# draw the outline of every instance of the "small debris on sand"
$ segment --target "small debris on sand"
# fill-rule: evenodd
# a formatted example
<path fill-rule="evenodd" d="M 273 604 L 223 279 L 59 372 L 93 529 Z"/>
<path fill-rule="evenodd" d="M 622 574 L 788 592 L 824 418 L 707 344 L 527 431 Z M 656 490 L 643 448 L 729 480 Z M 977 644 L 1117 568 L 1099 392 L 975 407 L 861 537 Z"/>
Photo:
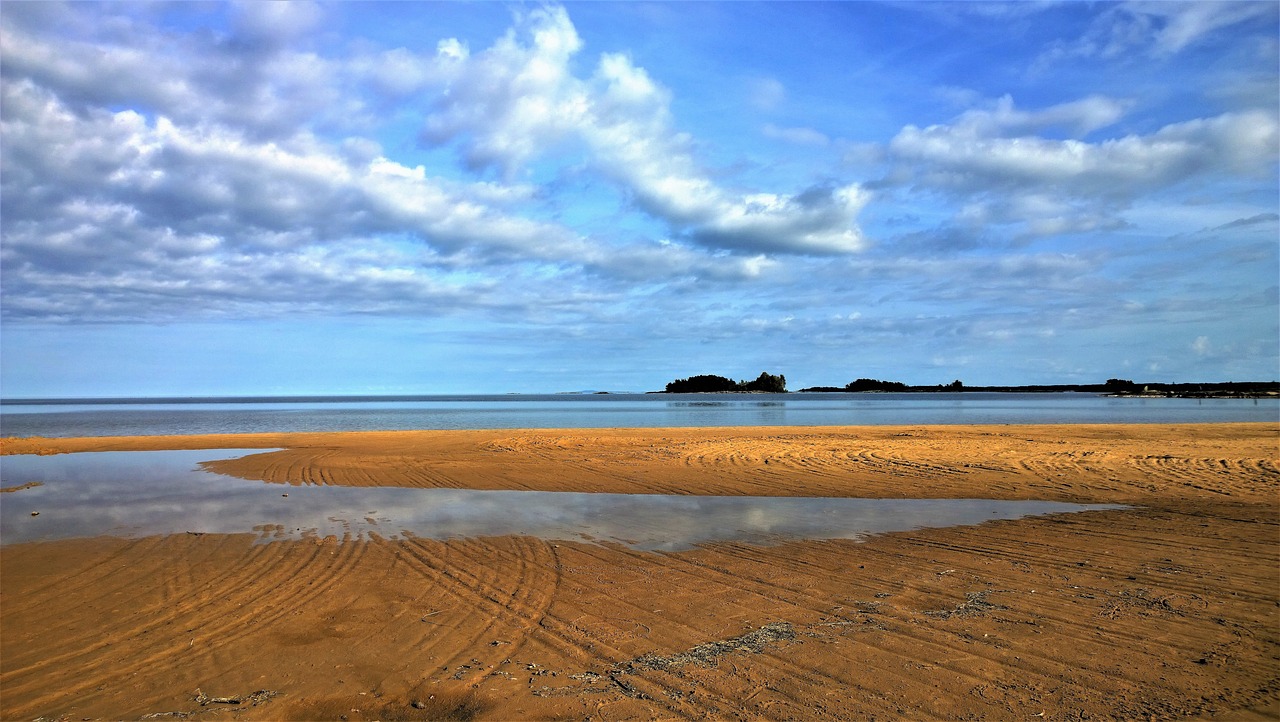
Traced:
<path fill-rule="evenodd" d="M 5 493 L 21 491 L 42 486 L 44 482 L 35 481 L 16 486 L 6 487 L 0 488 L 0 493 Z"/>

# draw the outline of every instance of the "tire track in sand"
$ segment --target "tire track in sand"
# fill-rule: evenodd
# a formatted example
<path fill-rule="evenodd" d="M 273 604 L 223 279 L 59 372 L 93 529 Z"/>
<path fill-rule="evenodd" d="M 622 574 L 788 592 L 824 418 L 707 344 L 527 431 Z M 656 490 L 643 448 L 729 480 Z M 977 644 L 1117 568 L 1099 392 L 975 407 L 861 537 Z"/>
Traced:
<path fill-rule="evenodd" d="M 159 623 L 167 624 L 179 618 L 178 608 L 185 600 L 169 593 L 173 585 L 172 577 L 164 579 L 166 589 L 158 599 L 138 603 L 138 596 L 148 591 L 140 587 L 138 579 L 158 576 L 163 563 L 152 560 L 152 553 L 168 542 L 159 536 L 127 542 L 94 568 L 103 570 L 103 578 L 109 578 L 115 583 L 115 587 L 94 589 L 95 605 L 114 606 L 113 612 L 129 608 L 131 617 L 159 615 Z M 158 624 L 149 623 L 128 626 L 128 617 L 113 617 L 111 626 L 95 628 L 85 633 L 88 639 L 76 649 L 60 656 L 46 655 L 32 667 L 22 668 L 24 673 L 67 662 L 71 659 L 100 650 L 104 639 L 114 637 L 133 637 Z M 243 588 L 241 581 L 246 569 L 265 568 L 259 564 L 267 553 L 263 547 L 250 546 L 232 564 L 224 565 L 218 575 L 207 581 L 196 594 L 204 597 L 206 588 L 228 585 L 232 588 Z M 35 616 L 25 616 L 25 626 L 38 629 L 45 627 L 68 615 L 69 610 L 44 595 L 29 594 L 27 598 L 35 600 Z M 145 566 L 121 572 L 114 561 L 125 553 L 136 559 L 143 559 Z M 80 589 L 58 585 L 58 596 L 69 597 Z M 20 611 L 27 615 L 33 613 L 16 602 L 6 610 L 11 614 Z M 93 587 L 98 580 L 87 580 L 80 588 Z M 7 674 L 0 676 L 0 682 L 7 680 Z"/>
<path fill-rule="evenodd" d="M 212 654 L 264 629 L 304 603 L 322 596 L 358 564 L 363 545 L 350 542 L 319 546 L 313 554 L 284 569 L 278 563 L 266 562 L 238 568 L 237 573 L 219 577 L 233 591 L 225 596 L 207 596 L 199 589 L 182 599 L 168 602 L 175 611 L 160 616 L 167 621 L 182 620 L 192 634 L 187 646 L 175 645 L 158 634 L 157 642 L 124 660 L 108 653 L 114 639 L 132 639 L 159 627 L 136 610 L 130 617 L 143 616 L 144 621 L 135 625 L 125 618 L 120 625 L 92 631 L 79 648 L 47 657 L 12 672 L 12 678 L 4 682 L 6 690 L 32 695 L 33 705 L 48 704 L 59 698 L 82 696 L 92 688 L 101 686 L 103 679 L 123 680 L 139 672 L 154 674 L 173 667 L 193 654 Z M 56 668 L 77 670 L 73 678 L 44 694 L 32 691 L 49 687 L 43 672 Z M 317 571 L 315 562 L 331 547 L 334 559 Z"/>
<path fill-rule="evenodd" d="M 527 632 L 538 627 L 545 619 L 560 583 L 558 564 L 547 543 L 528 537 L 504 537 L 495 539 L 436 542 L 411 538 L 402 545 L 404 562 L 438 591 L 451 598 L 469 611 L 468 617 L 478 613 L 486 619 L 482 624 L 455 627 L 448 640 L 451 656 L 443 666 L 452 668 L 458 660 L 488 662 L 479 656 L 508 657 L 513 652 L 491 644 L 498 636 L 493 632 Z M 504 550 L 499 544 L 510 544 L 516 548 L 512 551 Z M 496 638 L 482 645 L 481 640 L 487 636 Z M 456 563 L 455 558 L 466 560 L 461 564 Z M 434 555 L 429 546 L 436 547 Z"/>

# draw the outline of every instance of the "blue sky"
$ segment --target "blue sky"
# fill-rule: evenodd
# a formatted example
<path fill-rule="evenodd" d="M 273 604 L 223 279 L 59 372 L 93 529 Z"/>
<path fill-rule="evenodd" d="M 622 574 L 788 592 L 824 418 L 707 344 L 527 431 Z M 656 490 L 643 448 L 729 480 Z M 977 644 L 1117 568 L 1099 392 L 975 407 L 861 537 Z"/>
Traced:
<path fill-rule="evenodd" d="M 699 372 L 753 379 L 761 371 L 786 374 L 791 389 L 871 377 L 921 384 L 1099 383 L 1115 376 L 1143 381 L 1271 380 L 1280 376 L 1279 6 L 1275 2 L 619 3 L 35 3 L 0 5 L 0 392 L 4 397 L 649 390 Z"/>

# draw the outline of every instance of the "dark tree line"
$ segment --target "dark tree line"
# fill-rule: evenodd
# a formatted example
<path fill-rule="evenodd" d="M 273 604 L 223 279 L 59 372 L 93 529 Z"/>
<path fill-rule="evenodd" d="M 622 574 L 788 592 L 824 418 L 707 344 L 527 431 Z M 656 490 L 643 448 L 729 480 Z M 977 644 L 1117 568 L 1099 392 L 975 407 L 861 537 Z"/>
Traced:
<path fill-rule="evenodd" d="M 730 378 L 714 375 L 699 375 L 673 381 L 667 384 L 665 389 L 667 393 L 745 392 L 786 393 L 786 381 L 783 375 L 773 375 L 763 372 L 753 381 L 734 381 Z"/>
<path fill-rule="evenodd" d="M 844 388 L 845 391 L 853 392 L 876 391 L 907 391 L 908 387 L 905 383 L 893 381 L 883 381 L 875 379 L 864 378 L 860 378 L 855 381 L 848 383 Z"/>
<path fill-rule="evenodd" d="M 925 386 L 912 386 L 901 382 L 864 378 L 860 378 L 841 387 L 823 386 L 800 389 L 801 392 L 940 392 L 944 391 L 1005 392 L 1070 392 L 1103 393 L 1117 395 L 1159 395 L 1200 398 L 1280 395 L 1280 382 L 1160 383 L 1139 384 L 1127 379 L 1110 378 L 1105 383 L 1089 384 L 1051 384 L 1012 386 L 967 386 L 958 379 L 950 383 Z M 785 376 L 763 372 L 753 381 L 736 381 L 727 377 L 712 375 L 699 375 L 673 381 L 666 385 L 666 393 L 755 392 L 783 393 L 787 391 Z"/>

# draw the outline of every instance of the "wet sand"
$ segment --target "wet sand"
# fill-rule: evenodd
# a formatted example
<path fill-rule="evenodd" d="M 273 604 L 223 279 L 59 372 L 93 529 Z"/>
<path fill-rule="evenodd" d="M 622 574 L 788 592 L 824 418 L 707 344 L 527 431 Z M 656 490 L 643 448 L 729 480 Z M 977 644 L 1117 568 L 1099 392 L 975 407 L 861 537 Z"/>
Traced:
<path fill-rule="evenodd" d="M 254 535 L 176 535 L 135 539 L 97 538 L 0 546 L 0 719 L 15 719 L 529 719 L 1275 719 L 1280 715 L 1280 428 L 1277 424 L 667 429 L 425 432 L 2 440 L 2 453 L 201 448 L 284 448 L 212 465 L 218 471 L 270 483 L 742 495 L 1027 499 L 1130 504 L 1131 508 L 884 535 L 867 541 L 801 541 L 766 547 L 726 543 L 675 553 L 642 552 L 611 545 L 514 537 L 451 540 L 318 538 L 264 543 Z"/>

